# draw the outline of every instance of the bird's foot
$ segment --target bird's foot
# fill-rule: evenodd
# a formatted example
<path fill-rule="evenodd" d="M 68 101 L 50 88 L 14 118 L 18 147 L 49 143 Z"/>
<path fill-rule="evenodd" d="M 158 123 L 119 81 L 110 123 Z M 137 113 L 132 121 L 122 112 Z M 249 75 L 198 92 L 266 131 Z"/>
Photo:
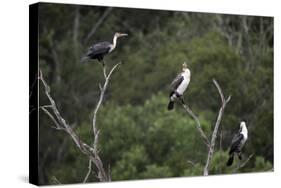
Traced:
<path fill-rule="evenodd" d="M 185 104 L 185 102 L 183 98 L 184 97 L 180 97 L 179 99 L 182 104 Z"/>

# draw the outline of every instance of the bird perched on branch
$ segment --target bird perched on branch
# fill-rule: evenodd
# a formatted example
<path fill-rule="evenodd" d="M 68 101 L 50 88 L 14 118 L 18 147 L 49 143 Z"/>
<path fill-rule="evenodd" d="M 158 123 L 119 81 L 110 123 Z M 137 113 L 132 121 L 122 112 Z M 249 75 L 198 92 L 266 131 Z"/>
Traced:
<path fill-rule="evenodd" d="M 229 154 L 229 158 L 226 165 L 229 166 L 231 166 L 233 162 L 234 158 L 234 155 L 237 154 L 239 159 L 241 160 L 242 158 L 241 153 L 241 149 L 242 149 L 244 145 L 247 140 L 248 136 L 248 131 L 246 125 L 246 124 L 243 120 L 240 124 L 240 126 L 239 133 L 234 136 L 231 143 Z"/>
<path fill-rule="evenodd" d="M 183 103 L 183 101 L 182 97 L 189 84 L 191 75 L 190 71 L 187 67 L 187 64 L 185 63 L 183 63 L 182 67 L 182 71 L 172 82 L 170 86 L 171 90 L 169 97 L 169 99 L 168 110 L 172 110 L 174 107 L 174 103 L 177 98 L 181 99 Z"/>
<path fill-rule="evenodd" d="M 88 50 L 87 54 L 83 57 L 82 57 L 80 61 L 83 62 L 85 62 L 89 60 L 90 59 L 96 59 L 100 62 L 104 63 L 103 60 L 104 56 L 112 52 L 116 47 L 117 43 L 117 39 L 120 37 L 127 36 L 128 34 L 116 32 L 113 38 L 113 43 L 111 43 L 107 41 L 97 43 L 92 45 Z"/>

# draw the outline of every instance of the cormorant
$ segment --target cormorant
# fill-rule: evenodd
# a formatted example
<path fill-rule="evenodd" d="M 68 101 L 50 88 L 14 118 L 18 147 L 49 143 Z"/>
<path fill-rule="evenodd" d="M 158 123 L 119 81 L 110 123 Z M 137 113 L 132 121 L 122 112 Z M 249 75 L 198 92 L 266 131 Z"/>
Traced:
<path fill-rule="evenodd" d="M 182 71 L 173 81 L 170 86 L 171 90 L 169 97 L 169 99 L 168 110 L 172 110 L 174 107 L 174 101 L 178 98 L 183 99 L 181 98 L 183 94 L 187 88 L 189 84 L 191 75 L 190 71 L 187 67 L 187 64 L 185 63 L 183 63 L 182 67 Z"/>
<path fill-rule="evenodd" d="M 246 142 L 248 137 L 248 133 L 247 129 L 246 124 L 243 120 L 240 124 L 240 126 L 239 133 L 234 136 L 232 140 L 229 152 L 229 158 L 226 165 L 229 166 L 231 166 L 233 162 L 234 158 L 234 155 L 237 154 L 239 159 L 241 160 L 242 158 L 241 154 L 241 150 Z"/>
<path fill-rule="evenodd" d="M 101 61 L 103 61 L 104 56 L 112 52 L 116 47 L 117 43 L 117 39 L 120 37 L 127 36 L 128 34 L 116 32 L 113 38 L 113 43 L 111 43 L 107 41 L 97 43 L 92 45 L 88 50 L 87 54 L 83 57 L 81 58 L 81 62 L 85 62 L 90 59 L 96 59 L 100 62 Z"/>

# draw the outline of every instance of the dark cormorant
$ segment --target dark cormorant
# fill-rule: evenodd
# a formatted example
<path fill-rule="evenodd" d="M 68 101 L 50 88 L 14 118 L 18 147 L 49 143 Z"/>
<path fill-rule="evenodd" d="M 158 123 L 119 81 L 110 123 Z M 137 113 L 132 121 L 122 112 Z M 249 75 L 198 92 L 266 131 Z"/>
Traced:
<path fill-rule="evenodd" d="M 242 158 L 241 154 L 241 150 L 246 142 L 248 137 L 248 133 L 247 129 L 246 124 L 243 120 L 240 124 L 240 126 L 239 133 L 234 136 L 231 143 L 229 154 L 229 158 L 226 165 L 229 166 L 231 166 L 233 162 L 234 158 L 234 155 L 237 154 L 239 159 L 241 160 Z"/>
<path fill-rule="evenodd" d="M 111 43 L 107 41 L 97 43 L 92 45 L 88 50 L 87 54 L 83 57 L 81 58 L 81 62 L 85 62 L 90 59 L 96 59 L 99 61 L 103 61 L 104 56 L 112 52 L 115 48 L 117 43 L 117 39 L 120 37 L 129 35 L 127 34 L 125 34 L 117 32 L 117 34 L 116 32 L 113 39 L 113 43 Z"/>

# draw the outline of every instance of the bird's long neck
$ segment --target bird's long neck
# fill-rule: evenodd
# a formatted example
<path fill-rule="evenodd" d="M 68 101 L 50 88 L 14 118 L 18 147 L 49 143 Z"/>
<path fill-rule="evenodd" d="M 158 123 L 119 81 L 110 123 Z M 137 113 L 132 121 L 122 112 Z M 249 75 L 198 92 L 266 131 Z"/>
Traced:
<path fill-rule="evenodd" d="M 183 76 L 186 76 L 184 77 L 189 78 L 190 77 L 190 73 L 189 68 L 188 70 L 187 68 L 183 70 Z"/>
<path fill-rule="evenodd" d="M 113 41 L 112 46 L 110 52 L 111 50 L 112 52 L 113 48 L 114 50 L 117 44 L 117 36 L 115 35 L 113 39 Z"/>

